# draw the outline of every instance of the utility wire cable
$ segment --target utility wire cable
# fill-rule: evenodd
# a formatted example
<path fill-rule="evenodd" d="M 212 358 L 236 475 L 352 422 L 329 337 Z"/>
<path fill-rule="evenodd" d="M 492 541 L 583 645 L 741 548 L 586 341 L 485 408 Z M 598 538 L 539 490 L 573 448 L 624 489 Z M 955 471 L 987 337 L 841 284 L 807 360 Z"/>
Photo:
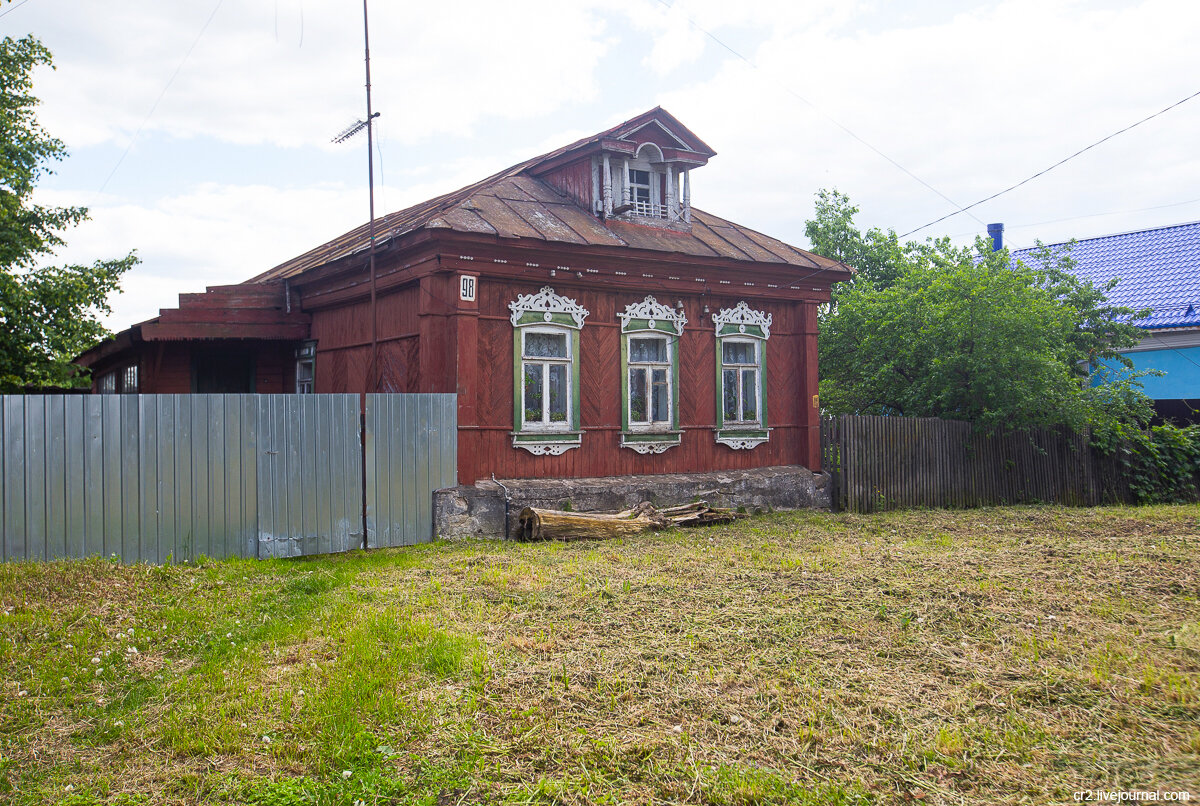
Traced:
<path fill-rule="evenodd" d="M 1029 223 L 1010 224 L 1006 223 L 1006 230 L 1027 228 L 1090 218 L 1114 215 L 1122 215 L 1184 206 L 1200 202 L 1200 197 L 1190 200 L 1146 207 L 1112 211 L 1107 211 Z M 950 237 L 955 238 L 975 234 L 976 231 L 954 233 Z"/>
<path fill-rule="evenodd" d="M 133 146 L 155 112 L 159 104 L 176 78 L 177 78 L 190 56 L 208 28 L 222 4 L 224 0 L 217 0 L 215 6 L 199 32 L 159 94 L 142 122 L 131 138 L 124 151 L 98 190 L 97 194 L 103 193 L 107 186 L 130 152 Z"/>
<path fill-rule="evenodd" d="M 1060 160 L 1052 165 L 1007 188 L 971 204 L 903 234 L 900 238 L 907 236 L 987 202 L 1018 188 L 1092 149 L 1134 128 L 1175 108 L 1200 95 L 1200 90 L 1118 131 L 1114 132 Z"/>
<path fill-rule="evenodd" d="M 805 104 L 856 141 L 932 192 L 963 212 L 969 209 L 962 206 L 845 125 L 808 99 L 777 79 L 773 81 L 786 93 Z M 690 25 L 728 52 L 747 64 L 756 71 L 765 72 L 753 61 L 723 41 L 714 34 L 700 25 L 684 11 L 678 11 Z M 675 5 L 667 3 L 666 0 L 656 0 L 668 9 L 675 10 Z M 978 223 L 984 225 L 983 221 L 977 218 Z"/>
<path fill-rule="evenodd" d="M 30 0 L 19 0 L 21 1 L 9 6 L 11 7 L 0 14 L 0 19 L 12 12 L 16 10 L 28 2 Z"/>

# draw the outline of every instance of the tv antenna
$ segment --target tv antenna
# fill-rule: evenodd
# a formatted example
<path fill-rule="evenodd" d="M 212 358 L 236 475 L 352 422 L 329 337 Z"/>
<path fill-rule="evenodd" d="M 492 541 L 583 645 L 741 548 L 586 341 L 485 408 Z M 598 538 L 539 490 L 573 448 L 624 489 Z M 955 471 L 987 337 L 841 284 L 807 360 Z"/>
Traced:
<path fill-rule="evenodd" d="M 373 157 L 373 121 L 380 113 L 372 111 L 369 42 L 368 9 L 367 0 L 363 1 L 365 79 L 366 101 L 366 119 L 356 121 L 333 138 L 332 142 L 339 144 L 348 140 L 364 129 L 367 133 L 368 172 L 369 194 L 368 253 L 370 300 L 371 340 L 370 362 L 364 389 L 364 407 L 366 390 L 378 393 L 378 348 L 376 302 L 375 215 Z"/>

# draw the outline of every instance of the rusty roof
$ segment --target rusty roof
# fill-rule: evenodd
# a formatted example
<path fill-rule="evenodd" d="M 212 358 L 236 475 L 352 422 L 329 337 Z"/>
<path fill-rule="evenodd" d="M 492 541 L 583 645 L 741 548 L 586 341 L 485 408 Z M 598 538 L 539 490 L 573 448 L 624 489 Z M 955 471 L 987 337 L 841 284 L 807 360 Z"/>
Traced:
<path fill-rule="evenodd" d="M 617 219 L 603 220 L 534 175 L 538 168 L 563 156 L 643 126 L 651 120 L 664 119 L 690 139 L 696 152 L 705 157 L 715 153 L 660 107 L 599 133 L 516 165 L 464 188 L 378 218 L 375 223 L 377 245 L 421 229 L 440 229 L 576 245 L 624 247 L 697 256 L 783 264 L 820 269 L 843 267 L 840 263 L 791 246 L 786 243 L 694 208 L 689 232 L 644 225 Z M 249 280 L 256 283 L 295 277 L 306 271 L 368 249 L 368 225 L 363 225 Z"/>

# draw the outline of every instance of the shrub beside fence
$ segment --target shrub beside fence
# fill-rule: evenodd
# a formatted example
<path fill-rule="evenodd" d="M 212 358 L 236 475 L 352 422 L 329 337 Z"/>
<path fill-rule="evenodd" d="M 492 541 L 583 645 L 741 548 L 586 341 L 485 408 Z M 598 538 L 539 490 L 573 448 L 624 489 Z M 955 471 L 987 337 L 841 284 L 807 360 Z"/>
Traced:
<path fill-rule="evenodd" d="M 821 432 L 824 469 L 832 475 L 834 509 L 864 512 L 906 507 L 960 508 L 1023 503 L 1058 503 L 1078 506 L 1134 501 L 1118 457 L 1095 450 L 1086 435 L 1052 429 L 1029 429 L 1001 435 L 978 434 L 968 422 L 923 418 L 842 415 L 823 419 Z"/>

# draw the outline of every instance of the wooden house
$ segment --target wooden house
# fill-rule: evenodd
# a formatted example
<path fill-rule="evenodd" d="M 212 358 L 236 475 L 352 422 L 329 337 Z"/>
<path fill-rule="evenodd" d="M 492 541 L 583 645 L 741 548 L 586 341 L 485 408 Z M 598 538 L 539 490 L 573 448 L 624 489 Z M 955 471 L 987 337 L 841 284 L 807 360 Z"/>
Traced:
<path fill-rule="evenodd" d="M 713 150 L 665 110 L 656 108 L 612 128 L 508 169 L 467 187 L 375 220 L 373 249 L 367 224 L 240 284 L 181 296 L 179 305 L 106 341 L 78 358 L 93 371 L 96 392 L 448 392 L 458 394 L 458 477 L 461 485 L 488 478 L 609 477 L 820 464 L 817 347 L 818 306 L 829 300 L 830 284 L 850 277 L 850 268 L 692 207 L 691 175 L 715 155 Z"/>

